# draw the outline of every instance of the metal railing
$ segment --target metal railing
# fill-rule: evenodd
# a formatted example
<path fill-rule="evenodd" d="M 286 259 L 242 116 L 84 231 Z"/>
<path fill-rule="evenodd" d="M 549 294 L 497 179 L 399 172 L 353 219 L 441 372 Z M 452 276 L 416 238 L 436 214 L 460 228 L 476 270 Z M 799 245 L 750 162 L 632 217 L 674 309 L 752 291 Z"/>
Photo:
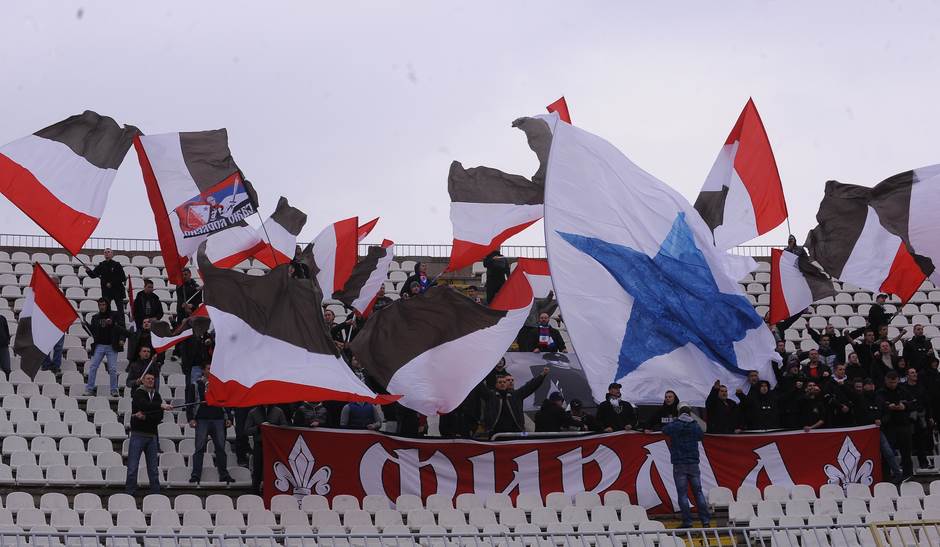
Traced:
<path fill-rule="evenodd" d="M 416 545 L 447 546 L 557 546 L 610 547 L 628 544 L 655 547 L 748 545 L 757 546 L 799 547 L 810 545 L 873 545 L 878 547 L 915 545 L 940 546 L 940 521 L 893 522 L 889 521 L 864 524 L 834 524 L 787 526 L 765 526 L 663 529 L 659 523 L 639 523 L 639 530 L 631 523 L 611 523 L 607 525 L 580 523 L 554 523 L 530 532 L 510 532 L 508 527 L 495 526 L 493 532 L 445 532 L 442 527 L 428 527 L 424 529 L 385 533 L 346 533 L 342 527 L 325 527 L 319 532 L 297 532 L 280 530 L 268 533 L 123 532 L 105 532 L 13 531 L 8 527 L 0 528 L 0 546 L 55 545 L 88 547 L 102 545 L 119 547 L 176 545 L 191 546 L 267 545 L 272 547 L 282 544 L 286 547 L 314 545 L 341 546 L 411 546 Z M 573 531 L 575 524 L 580 531 Z"/>
<path fill-rule="evenodd" d="M 83 251 L 88 254 L 108 248 L 124 252 L 133 252 L 156 253 L 161 250 L 158 239 L 93 237 L 86 242 Z M 0 234 L 0 248 L 21 248 L 61 250 L 61 245 L 50 236 L 43 234 Z M 396 255 L 402 257 L 448 258 L 451 252 L 452 244 L 418 243 L 396 244 Z M 501 247 L 502 255 L 513 258 L 545 258 L 546 254 L 544 245 L 505 245 Z M 766 245 L 745 245 L 733 248 L 731 252 L 736 255 L 759 257 L 769 257 L 772 248 L 780 248 L 784 246 Z M 358 248 L 359 256 L 365 256 L 369 248 L 380 243 L 359 243 Z"/>

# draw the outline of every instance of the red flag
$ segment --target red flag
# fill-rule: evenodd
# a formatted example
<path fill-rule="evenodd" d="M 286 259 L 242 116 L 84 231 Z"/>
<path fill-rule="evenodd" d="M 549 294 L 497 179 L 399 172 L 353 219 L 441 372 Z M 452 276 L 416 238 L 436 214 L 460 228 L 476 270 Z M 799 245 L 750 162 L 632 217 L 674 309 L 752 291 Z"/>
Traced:
<path fill-rule="evenodd" d="M 372 220 L 368 222 L 363 225 L 358 227 L 357 237 L 357 241 L 362 241 L 373 229 L 379 220 L 379 217 L 377 217 Z"/>
<path fill-rule="evenodd" d="M 570 124 L 571 124 L 571 120 L 569 110 L 564 95 L 557 100 L 546 107 L 548 112 L 553 113 L 558 113 L 560 119 Z"/>

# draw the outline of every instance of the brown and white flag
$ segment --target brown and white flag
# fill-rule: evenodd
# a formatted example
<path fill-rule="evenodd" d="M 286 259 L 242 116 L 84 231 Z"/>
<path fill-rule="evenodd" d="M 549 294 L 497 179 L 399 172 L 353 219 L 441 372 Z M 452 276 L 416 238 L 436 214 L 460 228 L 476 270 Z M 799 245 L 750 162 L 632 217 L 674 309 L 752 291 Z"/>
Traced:
<path fill-rule="evenodd" d="M 334 293 L 333 298 L 340 301 L 346 306 L 354 309 L 364 316 L 368 316 L 374 306 L 377 294 L 387 278 L 389 267 L 394 257 L 394 242 L 385 239 L 380 246 L 374 246 L 370 247 L 366 256 L 357 263 L 342 290 Z"/>
<path fill-rule="evenodd" d="M 377 395 L 362 383 L 340 357 L 333 342 L 328 335 L 313 280 L 291 278 L 288 264 L 279 265 L 264 276 L 250 276 L 237 271 L 214 267 L 201 248 L 198 254 L 198 263 L 204 284 L 204 304 L 216 333 L 216 341 L 208 400 L 213 405 L 239 407 L 305 401 L 364 401 L 386 403 L 394 401 L 395 397 Z"/>
<path fill-rule="evenodd" d="M 274 268 L 278 265 L 288 263 L 293 259 L 297 241 L 297 237 L 305 225 L 308 216 L 298 209 L 290 205 L 287 198 L 280 197 L 274 212 L 263 224 L 262 232 L 268 240 L 264 245 L 262 249 L 254 254 L 255 258 L 270 268 Z"/>
<path fill-rule="evenodd" d="M 96 227 L 103 213 L 111 185 L 138 129 L 127 125 L 122 128 L 114 120 L 91 111 L 85 111 L 32 134 L 0 147 L 0 192 L 18 207 L 72 254 L 78 253 Z"/>
<path fill-rule="evenodd" d="M 798 254 L 780 249 L 772 249 L 771 264 L 770 309 L 770 323 L 775 324 L 799 313 L 813 303 L 837 294 L 832 280 L 816 267 L 805 254 Z"/>

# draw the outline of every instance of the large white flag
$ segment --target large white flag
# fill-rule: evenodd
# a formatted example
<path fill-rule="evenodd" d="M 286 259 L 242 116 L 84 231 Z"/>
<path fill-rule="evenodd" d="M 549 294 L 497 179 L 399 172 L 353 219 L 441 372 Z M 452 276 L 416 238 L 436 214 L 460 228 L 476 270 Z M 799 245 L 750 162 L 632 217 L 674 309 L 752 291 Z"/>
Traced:
<path fill-rule="evenodd" d="M 639 168 L 611 144 L 593 134 L 559 121 L 556 116 L 543 116 L 553 127 L 553 140 L 547 172 L 545 203 L 546 244 L 552 280 L 568 331 L 597 400 L 603 400 L 608 384 L 616 380 L 623 384 L 623 390 L 635 402 L 650 403 L 662 401 L 665 390 L 674 390 L 684 402 L 702 404 L 716 378 L 733 388 L 744 383 L 747 369 L 757 369 L 762 378 L 774 381 L 770 361 L 778 358 L 772 335 L 743 294 L 735 278 L 741 271 L 740 259 L 716 250 L 708 227 L 688 201 L 670 187 Z"/>

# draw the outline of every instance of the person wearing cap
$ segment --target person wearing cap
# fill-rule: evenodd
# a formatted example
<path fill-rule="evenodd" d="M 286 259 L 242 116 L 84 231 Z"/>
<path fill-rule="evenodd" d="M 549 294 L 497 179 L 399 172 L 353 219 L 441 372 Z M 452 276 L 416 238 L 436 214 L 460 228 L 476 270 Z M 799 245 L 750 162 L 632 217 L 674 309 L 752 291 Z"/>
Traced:
<path fill-rule="evenodd" d="M 540 408 L 534 416 L 535 432 L 559 432 L 568 427 L 577 427 L 579 424 L 572 419 L 569 413 L 565 411 L 565 401 L 563 395 L 559 392 L 555 391 L 550 394 L 548 398 L 544 400 Z"/>
<path fill-rule="evenodd" d="M 711 516 L 705 496 L 702 488 L 699 464 L 699 444 L 703 438 L 703 431 L 691 414 L 691 407 L 686 403 L 678 403 L 678 418 L 664 425 L 662 431 L 670 440 L 669 447 L 675 485 L 678 493 L 678 498 L 682 519 L 682 528 L 690 528 L 692 524 L 692 518 L 688 496 L 689 487 L 691 487 L 695 499 L 699 517 L 703 527 L 709 527 Z"/>
<path fill-rule="evenodd" d="M 573 399 L 570 403 L 570 413 L 572 420 L 578 425 L 574 428 L 579 431 L 593 431 L 597 430 L 595 417 L 583 409 L 583 402 L 579 399 Z"/>
<path fill-rule="evenodd" d="M 606 432 L 632 430 L 637 427 L 638 419 L 636 411 L 632 404 L 621 399 L 621 384 L 614 382 L 608 385 L 608 392 L 604 401 L 597 407 L 596 430 Z"/>
<path fill-rule="evenodd" d="M 867 319 L 868 324 L 868 328 L 872 329 L 875 333 L 878 333 L 881 327 L 889 324 L 890 320 L 885 310 L 884 305 L 889 295 L 882 293 L 877 295 L 875 302 L 870 307 Z"/>

